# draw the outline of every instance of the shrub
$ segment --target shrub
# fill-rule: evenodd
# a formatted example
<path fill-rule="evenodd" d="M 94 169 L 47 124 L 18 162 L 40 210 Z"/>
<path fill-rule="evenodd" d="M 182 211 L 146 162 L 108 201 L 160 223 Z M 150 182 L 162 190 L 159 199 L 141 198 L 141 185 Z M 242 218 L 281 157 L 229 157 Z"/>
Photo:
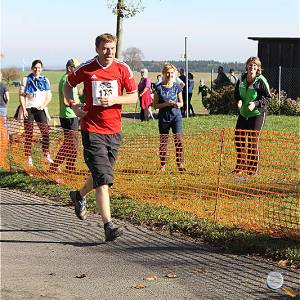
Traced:
<path fill-rule="evenodd" d="M 234 86 L 230 85 L 231 86 L 225 86 L 217 90 L 212 91 L 210 97 L 203 99 L 203 103 L 204 107 L 208 110 L 210 114 L 234 114 L 238 113 L 237 103 L 234 99 Z M 281 90 L 279 100 L 277 91 L 273 89 L 271 92 L 272 96 L 268 106 L 268 114 L 279 115 L 279 114 L 293 116 L 300 115 L 300 98 L 297 98 L 297 101 L 287 97 L 287 93 Z"/>
<path fill-rule="evenodd" d="M 279 99 L 278 98 L 278 94 L 276 90 L 271 90 L 272 97 L 270 102 L 268 106 L 268 114 L 272 114 L 279 115 L 277 114 L 287 115 L 291 116 L 300 115 L 300 98 L 297 98 L 297 100 L 293 100 L 293 99 L 287 97 L 287 93 L 285 91 L 281 91 Z"/>
<path fill-rule="evenodd" d="M 214 89 L 211 93 L 209 98 L 208 96 L 203 102 L 204 107 L 208 110 L 210 114 L 236 114 L 238 110 L 237 109 L 237 105 L 235 100 L 234 99 L 234 86 L 232 85 L 226 85 L 228 86 L 223 86 L 222 88 L 215 90 Z"/>
<path fill-rule="evenodd" d="M 271 114 L 276 115 L 280 114 L 280 102 L 284 100 L 286 96 L 282 90 L 282 92 L 280 98 L 281 99 L 278 99 L 278 95 L 276 90 L 275 89 L 271 89 L 271 95 L 272 97 L 268 106 L 268 114 L 273 115 Z"/>
<path fill-rule="evenodd" d="M 287 98 L 281 105 L 281 114 L 292 116 L 300 115 L 300 101 L 297 102 L 297 101 L 290 98 Z"/>

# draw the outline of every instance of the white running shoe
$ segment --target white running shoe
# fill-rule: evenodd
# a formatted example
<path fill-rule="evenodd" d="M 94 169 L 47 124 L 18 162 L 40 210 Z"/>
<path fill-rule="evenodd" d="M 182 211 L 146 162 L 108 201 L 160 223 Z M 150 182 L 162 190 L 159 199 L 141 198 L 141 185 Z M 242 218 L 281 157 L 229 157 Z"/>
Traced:
<path fill-rule="evenodd" d="M 46 163 L 50 163 L 50 164 L 54 163 L 54 162 L 51 157 L 49 153 L 44 156 L 44 160 Z"/>
<path fill-rule="evenodd" d="M 34 166 L 33 165 L 33 161 L 31 156 L 28 156 L 27 159 L 27 165 L 30 167 Z"/>

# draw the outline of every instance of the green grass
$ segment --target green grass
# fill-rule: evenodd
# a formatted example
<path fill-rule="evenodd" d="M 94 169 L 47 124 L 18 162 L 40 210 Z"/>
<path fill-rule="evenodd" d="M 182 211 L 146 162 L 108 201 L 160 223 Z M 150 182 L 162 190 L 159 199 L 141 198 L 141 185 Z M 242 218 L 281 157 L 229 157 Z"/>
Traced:
<path fill-rule="evenodd" d="M 236 124 L 237 116 L 233 115 L 198 115 L 200 116 L 192 117 L 183 119 L 183 132 L 185 133 L 200 132 L 218 128 L 234 128 Z M 274 131 L 299 134 L 299 128 L 300 130 L 299 122 L 300 118 L 295 116 L 277 116 L 271 115 L 267 117 L 265 125 L 264 130 L 270 131 Z M 123 131 L 124 135 L 129 134 L 149 135 L 153 135 L 158 134 L 158 125 L 157 121 L 141 122 L 133 122 L 124 120 L 123 123 Z"/>
<path fill-rule="evenodd" d="M 135 201 L 131 199 L 127 199 L 119 195 L 113 195 L 111 203 L 113 216 L 117 218 L 125 220 L 137 225 L 144 225 L 156 230 L 169 232 L 171 235 L 176 234 L 185 235 L 201 241 L 207 242 L 217 247 L 222 251 L 227 253 L 246 254 L 256 254 L 277 260 L 282 259 L 288 259 L 290 264 L 300 264 L 300 252 L 299 243 L 288 239 L 276 238 L 261 234 L 232 227 L 231 228 L 214 223 L 200 218 L 192 214 L 175 210 L 161 206 L 153 205 Z M 69 188 L 62 185 L 58 185 L 46 180 L 34 178 L 22 173 L 11 173 L 0 170 L 0 183 L 2 187 L 17 189 L 40 196 L 47 197 L 58 202 L 71 204 L 68 197 Z M 96 210 L 94 195 L 93 193 L 88 196 L 89 208 L 90 212 Z"/>

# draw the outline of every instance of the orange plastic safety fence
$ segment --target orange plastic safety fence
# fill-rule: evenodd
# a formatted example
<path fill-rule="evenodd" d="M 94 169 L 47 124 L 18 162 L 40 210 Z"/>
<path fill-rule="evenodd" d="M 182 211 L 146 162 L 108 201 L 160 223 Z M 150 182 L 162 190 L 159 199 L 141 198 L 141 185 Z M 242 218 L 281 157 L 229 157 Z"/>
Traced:
<path fill-rule="evenodd" d="M 273 236 L 284 236 L 300 241 L 299 161 L 300 145 L 299 135 L 279 132 L 262 131 L 260 135 L 254 131 L 235 131 L 231 129 L 218 129 L 175 136 L 137 136 L 125 135 L 115 167 L 115 179 L 114 190 L 126 197 L 191 213 L 211 221 L 230 226 L 266 233 Z M 1 167 L 16 170 L 21 169 L 35 176 L 44 177 L 74 187 L 79 187 L 89 173 L 83 159 L 81 140 L 77 132 L 64 132 L 60 129 L 50 128 L 46 129 L 33 125 L 32 150 L 28 152 L 28 136 L 24 130 L 23 125 L 11 119 L 8 123 L 8 135 L 4 133 L 5 129 L 1 127 Z M 50 164 L 46 154 L 49 144 L 50 156 L 54 163 Z M 28 160 L 28 153 L 32 156 L 32 166 Z M 9 136 L 9 143 L 2 142 Z"/>

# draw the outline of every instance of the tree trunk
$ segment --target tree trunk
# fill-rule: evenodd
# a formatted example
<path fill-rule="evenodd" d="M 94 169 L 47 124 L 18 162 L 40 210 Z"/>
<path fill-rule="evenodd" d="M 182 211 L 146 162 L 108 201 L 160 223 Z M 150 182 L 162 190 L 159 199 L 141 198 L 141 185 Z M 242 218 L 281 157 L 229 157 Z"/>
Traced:
<path fill-rule="evenodd" d="M 123 22 L 124 16 L 123 12 L 124 4 L 124 0 L 118 0 L 117 7 L 117 22 L 116 35 L 117 39 L 116 54 L 116 58 L 120 58 L 121 54 L 122 45 L 123 33 Z"/>

